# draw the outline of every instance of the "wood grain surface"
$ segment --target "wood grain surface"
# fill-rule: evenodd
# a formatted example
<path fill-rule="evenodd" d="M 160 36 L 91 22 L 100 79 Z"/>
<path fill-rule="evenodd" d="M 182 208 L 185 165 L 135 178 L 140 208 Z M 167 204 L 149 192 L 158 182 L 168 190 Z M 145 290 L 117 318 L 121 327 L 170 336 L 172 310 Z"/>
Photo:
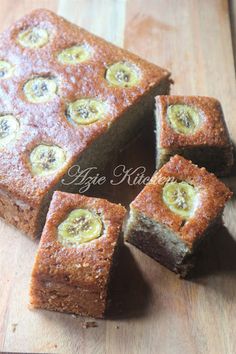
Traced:
<path fill-rule="evenodd" d="M 191 353 L 216 354 L 236 354 L 236 340 L 235 336 L 236 320 L 236 202 L 234 198 L 226 207 L 224 218 L 225 225 L 211 242 L 207 244 L 201 254 L 197 268 L 196 277 L 190 281 L 181 280 L 169 271 L 131 246 L 127 246 L 123 249 L 116 277 L 113 281 L 113 315 L 110 320 L 96 321 L 97 327 L 84 329 L 87 319 L 44 311 L 30 311 L 27 306 L 28 302 L 28 287 L 30 275 L 37 244 L 3 222 L 0 222 L 0 350 L 11 352 L 106 354 L 144 354 L 148 353 L 169 354 Z M 134 52 L 147 59 L 171 70 L 175 83 L 172 89 L 172 94 L 194 94 L 215 96 L 221 100 L 232 139 L 236 144 L 236 99 L 235 72 L 232 41 L 231 30 L 236 27 L 230 25 L 229 7 L 227 0 L 113 0 L 0 0 L 0 30 L 4 29 L 18 18 L 35 8 L 44 7 L 55 11 L 66 18 L 107 39 Z M 145 131 L 109 166 L 108 175 L 117 163 L 123 162 L 129 167 L 146 166 L 148 176 L 154 171 L 154 150 L 153 139 Z M 102 189 L 95 188 L 92 193 L 127 205 L 143 186 L 130 186 L 125 182 L 116 187 L 108 185 Z M 236 194 L 236 179 L 235 175 L 225 180 Z M 231 2 L 230 8 L 235 10 L 235 3 Z"/>

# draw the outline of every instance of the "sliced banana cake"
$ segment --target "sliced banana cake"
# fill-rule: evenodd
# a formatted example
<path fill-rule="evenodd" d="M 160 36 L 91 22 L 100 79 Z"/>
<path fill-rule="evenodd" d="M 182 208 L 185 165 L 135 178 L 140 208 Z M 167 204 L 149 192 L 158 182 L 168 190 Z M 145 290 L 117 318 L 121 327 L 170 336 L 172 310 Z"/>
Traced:
<path fill-rule="evenodd" d="M 230 173 L 233 163 L 233 149 L 220 102 L 214 98 L 198 96 L 161 96 L 156 98 L 156 106 L 157 166 L 158 169 L 169 160 L 170 156 L 177 154 L 181 155 L 202 167 L 206 167 L 208 171 L 212 172 L 220 176 L 226 175 Z"/>
<path fill-rule="evenodd" d="M 53 191 L 57 189 L 68 190 L 68 186 L 61 184 L 71 166 L 78 165 L 82 169 L 89 167 L 101 167 L 136 134 L 152 115 L 154 104 L 154 97 L 159 94 L 168 94 L 171 80 L 169 72 L 105 41 L 47 10 L 36 10 L 14 24 L 0 36 L 0 172 L 0 216 L 33 238 L 40 235 Z"/>
<path fill-rule="evenodd" d="M 61 192 L 55 192 L 50 205 L 35 261 L 32 273 L 30 293 L 30 302 L 32 307 L 101 318 L 105 316 L 109 304 L 108 293 L 109 281 L 119 247 L 122 242 L 121 231 L 123 221 L 126 211 L 121 205 L 111 203 L 103 199 L 91 198 L 80 195 Z"/>
<path fill-rule="evenodd" d="M 232 194 L 228 188 L 212 173 L 207 172 L 205 168 L 200 168 L 181 156 L 175 155 L 157 172 L 153 176 L 150 181 L 136 198 L 130 205 L 130 214 L 125 233 L 125 237 L 128 242 L 134 245 L 145 253 L 173 271 L 177 273 L 182 277 L 187 276 L 194 265 L 196 251 L 206 237 L 215 232 L 217 228 L 222 223 L 222 214 L 225 204 Z"/>

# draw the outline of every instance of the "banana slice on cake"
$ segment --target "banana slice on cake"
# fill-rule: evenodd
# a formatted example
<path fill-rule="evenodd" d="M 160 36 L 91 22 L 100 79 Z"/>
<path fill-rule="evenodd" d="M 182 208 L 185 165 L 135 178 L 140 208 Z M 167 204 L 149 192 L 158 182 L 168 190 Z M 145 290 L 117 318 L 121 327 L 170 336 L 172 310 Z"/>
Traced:
<path fill-rule="evenodd" d="M 42 47 L 47 44 L 49 40 L 49 36 L 47 30 L 42 28 L 34 27 L 25 30 L 19 33 L 18 38 L 19 39 L 17 39 L 20 45 L 26 48 L 38 48 Z"/>
<path fill-rule="evenodd" d="M 51 145 L 41 144 L 36 147 L 33 150 L 30 155 L 30 161 L 33 175 L 44 176 L 45 176 L 49 175 L 62 168 L 66 160 L 66 155 L 62 148 L 59 147 L 55 145 Z"/>
<path fill-rule="evenodd" d="M 99 120 L 103 119 L 106 114 L 106 104 L 103 102 L 99 100 L 95 99 L 80 99 L 70 104 L 69 104 L 67 112 L 68 117 L 76 123 L 80 125 L 85 125 L 93 123 Z"/>
<path fill-rule="evenodd" d="M 44 103 L 52 100 L 55 96 L 57 92 L 58 88 L 56 80 L 54 78 L 46 77 L 36 77 L 31 79 L 26 82 L 23 89 L 26 97 L 29 102 L 34 103 Z"/>
<path fill-rule="evenodd" d="M 164 203 L 168 206 L 170 210 L 180 216 L 184 219 L 189 219 L 193 215 L 197 205 L 198 198 L 198 194 L 195 188 L 191 185 L 184 181 L 182 182 L 171 182 L 164 185 L 163 192 L 163 199 Z"/>
<path fill-rule="evenodd" d="M 91 50 L 87 45 L 83 44 L 81 45 L 76 45 L 69 48 L 64 49 L 63 51 L 59 53 L 57 58 L 60 63 L 65 64 L 75 65 L 79 63 L 83 62 L 89 59 L 91 55 Z"/>
<path fill-rule="evenodd" d="M 17 119 L 12 115 L 3 115 L 5 116 L 0 116 L 0 147 L 5 146 L 12 141 L 16 139 L 17 134 L 19 130 L 19 123 Z"/>
<path fill-rule="evenodd" d="M 183 104 L 173 104 L 175 105 L 170 105 L 167 110 L 167 117 L 170 123 L 170 124 L 175 131 L 181 134 L 187 135 L 194 134 L 199 127 L 201 119 L 199 113 L 194 107 Z"/>
<path fill-rule="evenodd" d="M 126 61 L 121 62 L 123 61 L 116 63 L 112 65 L 107 69 L 105 77 L 108 82 L 112 85 L 117 86 L 124 88 L 132 87 L 133 86 L 137 85 L 140 79 L 140 75 L 139 70 L 134 64 Z"/>
<path fill-rule="evenodd" d="M 74 209 L 67 217 L 58 227 L 58 240 L 65 246 L 78 246 L 84 243 L 89 242 L 100 237 L 102 233 L 102 221 L 100 216 L 86 209 Z"/>
<path fill-rule="evenodd" d="M 4 79 L 8 78 L 12 76 L 14 71 L 14 67 L 8 62 L 3 60 L 0 60 L 0 79 Z"/>

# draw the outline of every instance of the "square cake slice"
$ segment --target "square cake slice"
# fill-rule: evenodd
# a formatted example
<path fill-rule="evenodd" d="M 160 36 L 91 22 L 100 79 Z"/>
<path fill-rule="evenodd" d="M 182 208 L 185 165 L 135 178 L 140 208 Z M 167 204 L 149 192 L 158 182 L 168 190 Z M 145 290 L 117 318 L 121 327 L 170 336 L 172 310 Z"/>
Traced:
<path fill-rule="evenodd" d="M 135 136 L 153 115 L 155 101 L 154 97 L 159 94 L 168 94 L 171 81 L 169 72 L 123 49 L 117 47 L 56 15 L 48 10 L 40 9 L 25 16 L 1 34 L 0 39 L 0 207 L 0 216 L 34 239 L 41 234 L 49 203 L 54 190 L 77 191 L 72 182 L 74 178 L 67 178 L 71 167 L 75 165 L 81 170 L 91 167 L 96 167 L 101 171 L 106 163 Z"/>
<path fill-rule="evenodd" d="M 108 303 L 108 286 L 112 268 L 114 264 L 119 245 L 122 241 L 121 234 L 122 225 L 126 210 L 120 205 L 114 204 L 102 199 L 87 197 L 77 194 L 72 194 L 56 191 L 53 196 L 47 216 L 46 223 L 41 238 L 32 273 L 30 293 L 30 302 L 32 307 L 101 318 L 105 315 Z"/>
<path fill-rule="evenodd" d="M 201 167 L 206 167 L 208 171 L 212 172 L 220 176 L 227 175 L 230 171 L 233 164 L 233 150 L 220 102 L 214 98 L 195 96 L 161 96 L 156 98 L 156 134 L 157 156 L 156 167 L 158 169 L 169 160 L 170 156 L 177 154 L 181 155 L 197 164 Z"/>
<path fill-rule="evenodd" d="M 222 214 L 226 201 L 231 197 L 232 193 L 214 174 L 207 172 L 205 168 L 200 168 L 181 156 L 175 155 L 157 172 L 153 176 L 150 181 L 136 198 L 130 205 L 130 214 L 125 233 L 125 237 L 128 242 L 134 245 L 145 253 L 184 278 L 189 273 L 194 264 L 195 253 L 202 241 L 210 234 L 214 233 L 216 229 L 222 222 Z"/>

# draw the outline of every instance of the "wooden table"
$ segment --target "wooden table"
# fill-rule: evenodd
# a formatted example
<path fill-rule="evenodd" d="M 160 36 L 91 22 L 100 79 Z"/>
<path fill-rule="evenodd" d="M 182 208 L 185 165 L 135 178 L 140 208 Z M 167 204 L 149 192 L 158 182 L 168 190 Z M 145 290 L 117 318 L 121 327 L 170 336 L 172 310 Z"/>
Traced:
<path fill-rule="evenodd" d="M 230 354 L 236 353 L 236 305 L 236 203 L 234 198 L 227 206 L 224 217 L 226 228 L 220 230 L 211 246 L 207 245 L 201 256 L 198 268 L 198 276 L 191 281 L 180 280 L 173 274 L 131 246 L 124 248 L 117 280 L 114 286 L 114 295 L 119 313 L 115 312 L 113 320 L 97 321 L 97 328 L 83 328 L 85 319 L 44 311 L 31 311 L 27 308 L 29 279 L 37 244 L 3 222 L 0 223 L 0 290 L 0 351 L 77 353 L 88 354 L 138 354 L 142 353 L 175 354 L 185 353 Z M 227 0 L 116 0 L 50 0 L 0 0 L 0 29 L 2 30 L 15 20 L 34 8 L 44 7 L 54 10 L 68 19 L 115 43 L 132 51 L 151 61 L 171 70 L 175 83 L 172 90 L 172 94 L 207 95 L 218 97 L 222 102 L 227 122 L 232 138 L 236 142 L 236 105 L 235 72 L 231 31 L 235 34 L 235 3 L 230 3 L 232 26 L 230 26 L 229 6 Z M 142 165 L 147 166 L 147 175 L 154 171 L 154 153 L 152 144 L 144 134 L 117 159 L 123 161 L 130 167 Z M 98 195 L 109 196 L 110 200 L 118 200 L 127 205 L 141 187 L 129 187 L 125 182 L 119 188 L 109 186 L 104 190 L 93 192 Z M 232 177 L 225 180 L 236 193 L 236 177 Z"/>

